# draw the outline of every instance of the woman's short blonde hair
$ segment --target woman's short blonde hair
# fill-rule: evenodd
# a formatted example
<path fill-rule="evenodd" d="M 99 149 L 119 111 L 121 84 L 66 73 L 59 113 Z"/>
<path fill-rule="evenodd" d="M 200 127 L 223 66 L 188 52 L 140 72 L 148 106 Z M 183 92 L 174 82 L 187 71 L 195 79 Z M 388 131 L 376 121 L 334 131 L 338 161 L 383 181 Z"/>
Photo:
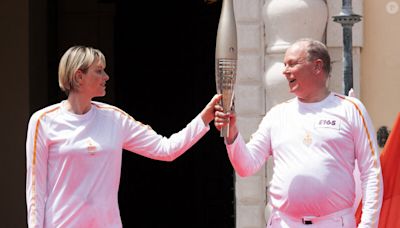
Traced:
<path fill-rule="evenodd" d="M 74 90 L 79 86 L 75 80 L 74 75 L 78 69 L 86 73 L 88 69 L 95 61 L 100 60 L 105 66 L 106 64 L 105 56 L 103 54 L 100 50 L 91 47 L 81 46 L 73 46 L 67 50 L 62 57 L 59 63 L 58 75 L 60 88 L 68 95 L 70 91 Z"/>

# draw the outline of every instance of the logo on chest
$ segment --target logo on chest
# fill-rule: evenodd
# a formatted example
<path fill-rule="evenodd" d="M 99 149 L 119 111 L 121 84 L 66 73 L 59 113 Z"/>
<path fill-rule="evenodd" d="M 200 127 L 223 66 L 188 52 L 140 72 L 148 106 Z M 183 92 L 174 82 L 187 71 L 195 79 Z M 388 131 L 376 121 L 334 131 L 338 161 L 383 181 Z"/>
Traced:
<path fill-rule="evenodd" d="M 318 118 L 315 123 L 315 128 L 329 128 L 333 129 L 340 130 L 340 125 L 341 123 L 339 119 L 332 117 L 324 117 L 322 118 Z"/>
<path fill-rule="evenodd" d="M 96 153 L 98 149 L 95 142 L 91 139 L 89 139 L 86 141 L 86 145 L 87 151 L 90 155 L 95 155 L 95 153 Z"/>

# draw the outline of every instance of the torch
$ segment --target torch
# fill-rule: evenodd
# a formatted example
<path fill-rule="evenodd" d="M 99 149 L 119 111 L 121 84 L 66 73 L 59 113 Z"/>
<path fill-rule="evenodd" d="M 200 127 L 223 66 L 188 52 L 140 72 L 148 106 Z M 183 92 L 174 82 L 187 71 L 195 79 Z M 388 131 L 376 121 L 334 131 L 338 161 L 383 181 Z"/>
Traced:
<path fill-rule="evenodd" d="M 236 78 L 237 60 L 237 35 L 235 18 L 234 13 L 233 0 L 223 0 L 219 22 L 218 27 L 216 43 L 215 64 L 216 85 L 217 93 L 222 94 L 221 104 L 225 112 L 231 111 L 234 97 L 234 87 Z M 229 125 L 221 129 L 221 137 L 225 137 L 229 136 Z"/>

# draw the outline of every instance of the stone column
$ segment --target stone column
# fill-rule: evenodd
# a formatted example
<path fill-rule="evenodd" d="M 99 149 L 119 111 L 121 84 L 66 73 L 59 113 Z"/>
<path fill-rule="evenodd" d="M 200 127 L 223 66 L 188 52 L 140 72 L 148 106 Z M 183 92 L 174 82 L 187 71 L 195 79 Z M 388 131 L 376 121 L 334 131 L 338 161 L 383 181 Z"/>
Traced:
<path fill-rule="evenodd" d="M 287 82 L 282 73 L 283 67 L 282 63 L 285 51 L 293 42 L 300 38 L 313 38 L 324 42 L 325 32 L 327 21 L 328 12 L 326 4 L 323 0 L 267 0 L 263 8 L 263 18 L 265 29 L 265 67 L 264 82 L 266 93 L 266 106 L 268 111 L 273 106 L 294 96 L 289 94 Z"/>
<path fill-rule="evenodd" d="M 265 99 L 267 111 L 275 105 L 295 96 L 288 92 L 288 84 L 286 79 L 283 75 L 283 60 L 286 49 L 299 38 L 311 38 L 325 42 L 325 34 L 328 17 L 328 9 L 325 1 L 321 0 L 266 0 L 262 10 L 265 33 L 265 53 L 264 62 L 265 66 L 264 79 L 264 85 L 266 97 Z M 272 166 L 274 165 L 269 160 L 266 166 L 266 190 L 273 174 Z M 266 207 L 265 215 L 266 219 L 269 218 L 270 208 Z"/>

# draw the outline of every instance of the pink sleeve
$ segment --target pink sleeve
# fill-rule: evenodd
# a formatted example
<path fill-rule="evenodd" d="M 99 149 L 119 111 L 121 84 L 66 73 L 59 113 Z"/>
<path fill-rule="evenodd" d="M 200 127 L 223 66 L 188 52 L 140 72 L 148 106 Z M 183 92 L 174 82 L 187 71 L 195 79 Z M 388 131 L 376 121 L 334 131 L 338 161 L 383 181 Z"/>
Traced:
<path fill-rule="evenodd" d="M 360 172 L 362 199 L 362 214 L 361 223 L 359 224 L 359 228 L 364 227 L 378 227 L 379 222 L 379 218 L 383 197 L 383 181 L 380 163 L 375 131 L 371 120 L 363 104 L 356 99 L 352 99 L 356 107 L 356 112 L 353 116 L 353 133 L 355 145 L 355 153 L 357 160 L 357 162 Z"/>
<path fill-rule="evenodd" d="M 46 192 L 47 174 L 47 158 L 48 152 L 42 123 L 39 116 L 36 114 L 31 117 L 28 127 L 26 145 L 26 163 L 27 167 L 26 178 L 26 196 L 28 223 L 28 227 L 43 227 L 44 219 L 44 213 Z"/>
<path fill-rule="evenodd" d="M 268 114 L 264 118 L 259 126 L 258 130 L 253 134 L 250 141 L 246 144 L 241 134 L 239 134 L 234 142 L 230 145 L 226 145 L 230 161 L 236 172 L 241 176 L 248 176 L 252 175 L 258 171 L 265 163 L 271 154 L 270 131 L 270 125 L 271 121 Z"/>
<path fill-rule="evenodd" d="M 205 135 L 209 129 L 209 125 L 206 126 L 199 115 L 191 121 L 187 126 L 178 132 L 173 134 L 169 137 L 165 137 L 156 133 L 151 127 L 134 120 L 132 117 L 129 117 L 124 127 L 124 136 L 125 134 L 124 149 L 128 150 L 152 159 L 166 161 L 172 161 L 184 153 Z"/>

